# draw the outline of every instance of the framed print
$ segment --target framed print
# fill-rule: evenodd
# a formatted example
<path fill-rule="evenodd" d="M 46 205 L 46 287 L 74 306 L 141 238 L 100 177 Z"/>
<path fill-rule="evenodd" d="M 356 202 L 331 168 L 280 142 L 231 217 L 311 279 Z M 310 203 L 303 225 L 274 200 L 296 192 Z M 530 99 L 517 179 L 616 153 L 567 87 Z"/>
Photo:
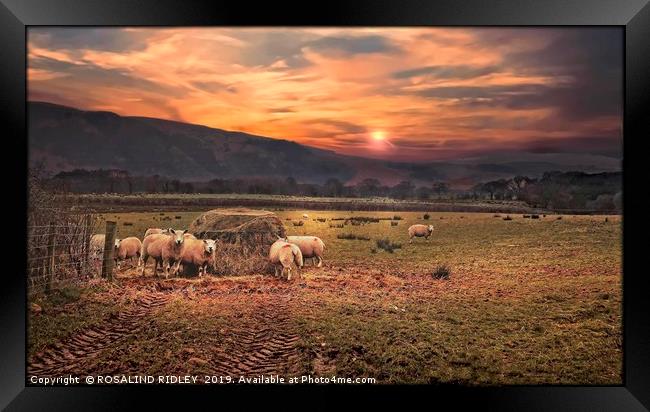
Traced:
<path fill-rule="evenodd" d="M 558 2 L 353 2 L 305 6 L 165 1 L 1 1 L 2 81 L 8 183 L 14 183 L 5 242 L 13 248 L 4 260 L 17 268 L 6 272 L 3 303 L 2 406 L 10 410 L 147 405 L 151 397 L 165 402 L 176 388 L 188 387 L 194 399 L 213 394 L 222 399 L 269 402 L 271 397 L 307 394 L 311 402 L 338 394 L 360 395 L 381 402 L 436 399 L 499 410 L 643 410 L 648 407 L 648 326 L 641 247 L 643 238 L 642 187 L 642 137 L 647 135 L 649 7 L 645 1 Z M 143 398 L 140 393 L 154 389 L 163 394 Z"/>

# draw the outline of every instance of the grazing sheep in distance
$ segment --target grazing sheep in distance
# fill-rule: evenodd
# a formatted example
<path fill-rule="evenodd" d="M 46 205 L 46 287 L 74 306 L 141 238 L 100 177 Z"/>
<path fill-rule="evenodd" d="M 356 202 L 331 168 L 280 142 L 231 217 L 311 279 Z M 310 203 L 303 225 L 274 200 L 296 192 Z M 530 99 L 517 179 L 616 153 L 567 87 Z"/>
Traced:
<path fill-rule="evenodd" d="M 408 230 L 409 238 L 409 243 L 413 243 L 412 242 L 413 237 L 423 237 L 427 240 L 431 235 L 433 231 L 433 225 L 428 225 L 428 226 L 420 224 L 409 226 Z"/>
<path fill-rule="evenodd" d="M 214 264 L 216 245 L 215 240 L 207 239 L 199 240 L 195 238 L 186 238 L 182 253 L 181 260 L 182 265 L 190 264 L 198 267 L 198 276 L 201 277 L 202 275 L 207 273 L 207 267 Z"/>
<path fill-rule="evenodd" d="M 172 264 L 176 263 L 175 267 L 172 271 L 173 274 L 177 273 L 180 264 L 180 260 L 185 239 L 184 235 L 187 231 L 176 230 L 169 228 L 166 234 L 153 234 L 146 237 L 143 242 L 141 256 L 143 264 L 142 269 L 142 276 L 144 276 L 147 262 L 149 257 L 153 257 L 155 261 L 154 274 L 156 275 L 158 265 L 161 264 L 167 279 L 169 276 L 169 269 Z"/>
<path fill-rule="evenodd" d="M 306 219 L 310 218 L 309 217 L 308 214 L 303 214 L 302 217 Z"/>
<path fill-rule="evenodd" d="M 302 268 L 303 264 L 303 257 L 299 247 L 296 245 L 285 241 L 284 239 L 278 238 L 278 240 L 272 244 L 269 253 L 269 261 L 274 265 L 275 275 L 277 277 L 280 268 L 280 273 L 283 277 L 285 270 L 287 273 L 287 280 L 291 279 L 292 264 L 295 264 L 298 269 Z"/>
<path fill-rule="evenodd" d="M 119 269 L 119 264 L 121 260 L 137 258 L 137 264 L 139 267 L 140 262 L 142 243 L 137 237 L 129 237 L 122 239 L 115 239 L 115 246 L 114 257 Z"/>
<path fill-rule="evenodd" d="M 325 246 L 323 241 L 319 238 L 314 236 L 287 236 L 285 240 L 298 246 L 302 254 L 303 259 L 311 258 L 314 265 L 314 259 L 318 259 L 317 267 L 322 267 L 324 250 Z"/>

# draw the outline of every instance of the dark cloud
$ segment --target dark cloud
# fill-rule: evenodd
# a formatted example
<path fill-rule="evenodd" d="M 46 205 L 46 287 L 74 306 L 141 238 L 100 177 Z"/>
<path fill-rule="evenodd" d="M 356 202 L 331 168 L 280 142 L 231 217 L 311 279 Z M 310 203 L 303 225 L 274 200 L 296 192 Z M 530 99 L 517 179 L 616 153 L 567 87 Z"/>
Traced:
<path fill-rule="evenodd" d="M 217 93 L 225 91 L 236 94 L 237 90 L 234 86 L 214 81 L 192 81 L 191 85 L 203 91 L 210 93 Z"/>
<path fill-rule="evenodd" d="M 135 91 L 142 91 L 158 93 L 167 97 L 181 97 L 185 95 L 187 91 L 185 88 L 151 81 L 140 77 L 135 76 L 124 70 L 103 68 L 92 63 L 86 62 L 72 63 L 42 56 L 30 58 L 29 63 L 29 67 L 63 74 L 77 83 L 88 84 L 90 89 L 100 86 L 122 88 L 131 88 Z"/>
<path fill-rule="evenodd" d="M 417 139 L 406 137 L 396 139 L 391 143 L 395 146 L 402 148 L 426 148 L 424 149 L 435 148 L 441 146 L 441 141 L 436 140 L 431 138 L 425 139 Z"/>
<path fill-rule="evenodd" d="M 252 31 L 238 32 L 234 31 L 234 36 L 244 41 L 249 45 L 241 50 L 240 63 L 249 67 L 266 66 L 270 66 L 282 60 L 287 66 L 286 68 L 277 68 L 277 70 L 297 69 L 310 66 L 311 62 L 303 55 L 302 49 L 305 43 L 314 39 L 315 37 L 304 33 L 288 31 L 278 31 L 262 32 Z"/>
<path fill-rule="evenodd" d="M 556 77 L 567 77 L 573 80 L 566 87 L 542 89 L 539 98 L 531 97 L 535 104 L 545 104 L 556 109 L 556 115 L 567 120 L 580 120 L 602 116 L 621 116 L 623 103 L 623 31 L 619 28 L 568 28 L 549 30 L 548 34 L 552 39 L 547 46 L 541 49 L 523 51 L 507 54 L 504 58 L 503 64 L 522 74 Z M 512 104 L 520 107 L 526 104 L 517 98 Z M 504 35 L 492 40 L 501 42 Z M 489 37 L 484 36 L 482 41 L 489 41 Z"/>
<path fill-rule="evenodd" d="M 584 85 L 579 81 L 575 83 L 558 86 L 550 86 L 534 84 L 529 84 L 506 86 L 466 86 L 434 87 L 414 92 L 414 94 L 428 98 L 457 100 L 457 104 L 463 106 L 471 108 L 488 107 L 499 107 L 514 110 L 521 110 L 547 108 L 554 110 L 556 119 L 566 121 L 576 121 L 593 119 L 603 116 L 620 116 L 622 112 L 622 99 L 606 87 L 599 88 L 593 84 Z"/>
<path fill-rule="evenodd" d="M 622 141 L 618 139 L 613 139 L 610 137 L 576 137 L 572 138 L 552 139 L 536 139 L 525 142 L 521 147 L 522 150 L 534 153 L 585 153 L 598 154 L 606 156 L 620 158 L 622 155 Z"/>
<path fill-rule="evenodd" d="M 367 132 L 367 128 L 363 126 L 351 123 L 344 121 L 340 121 L 328 119 L 317 119 L 309 121 L 303 123 L 310 125 L 322 125 L 331 127 L 337 130 L 338 132 L 348 134 L 358 134 Z"/>
<path fill-rule="evenodd" d="M 273 108 L 268 110 L 269 113 L 293 113 L 297 111 L 292 108 L 288 107 L 281 107 L 277 108 Z"/>
<path fill-rule="evenodd" d="M 382 36 L 376 35 L 369 35 L 365 36 L 333 36 L 325 37 L 306 43 L 305 46 L 324 55 L 333 54 L 340 54 L 348 56 L 358 54 L 381 53 L 393 53 L 401 50 L 388 39 Z"/>
<path fill-rule="evenodd" d="M 479 77 L 499 71 L 496 66 L 478 67 L 463 65 L 451 65 L 449 66 L 428 66 L 401 71 L 393 72 L 392 77 L 396 79 L 403 79 L 417 76 L 428 75 L 443 79 L 465 79 Z"/>
<path fill-rule="evenodd" d="M 37 46 L 54 50 L 64 49 L 74 51 L 88 49 L 101 51 L 118 52 L 122 52 L 134 50 L 144 50 L 147 46 L 147 40 L 153 33 L 126 31 L 125 29 L 113 28 L 65 27 L 46 28 L 30 27 L 28 30 L 28 40 Z"/>
<path fill-rule="evenodd" d="M 540 92 L 545 86 L 541 86 L 532 84 L 525 85 L 507 86 L 445 86 L 435 87 L 419 90 L 412 93 L 424 97 L 443 99 L 459 99 L 471 102 L 479 102 L 485 99 L 489 99 L 493 101 L 499 99 L 504 99 L 514 96 L 530 96 Z"/>

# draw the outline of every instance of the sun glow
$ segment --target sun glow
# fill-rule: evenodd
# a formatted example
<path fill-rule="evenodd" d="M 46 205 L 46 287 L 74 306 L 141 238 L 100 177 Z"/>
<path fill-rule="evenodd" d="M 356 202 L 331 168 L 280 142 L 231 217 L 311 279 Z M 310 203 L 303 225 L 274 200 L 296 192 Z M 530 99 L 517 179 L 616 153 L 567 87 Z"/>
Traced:
<path fill-rule="evenodd" d="M 374 140 L 381 141 L 386 139 L 386 133 L 382 131 L 373 131 L 371 135 Z"/>

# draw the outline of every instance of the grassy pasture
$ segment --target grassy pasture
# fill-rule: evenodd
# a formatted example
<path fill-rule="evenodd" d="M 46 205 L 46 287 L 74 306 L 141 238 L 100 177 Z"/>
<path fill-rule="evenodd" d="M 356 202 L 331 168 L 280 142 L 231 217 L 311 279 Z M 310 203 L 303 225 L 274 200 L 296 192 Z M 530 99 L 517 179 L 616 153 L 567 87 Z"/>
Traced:
<path fill-rule="evenodd" d="M 236 328 L 250 310 L 252 316 L 282 300 L 288 307 L 289 322 L 301 338 L 299 344 L 301 359 L 297 373 L 327 376 L 376 377 L 379 383 L 457 383 L 473 385 L 517 384 L 618 384 L 622 383 L 621 310 L 621 219 L 615 216 L 580 216 L 542 216 L 538 219 L 526 219 L 520 214 L 510 214 L 510 222 L 492 213 L 457 213 L 429 212 L 429 219 L 424 219 L 422 212 L 360 212 L 291 210 L 276 212 L 291 235 L 318 235 L 326 245 L 324 268 L 305 267 L 303 281 L 285 282 L 264 276 L 169 280 L 170 287 L 182 289 L 176 300 L 151 322 L 146 335 L 127 341 L 129 350 L 106 351 L 104 357 L 119 352 L 121 363 L 138 365 L 141 373 L 178 373 L 195 371 L 181 358 L 189 346 L 209 358 L 204 341 L 237 346 L 227 338 L 228 328 Z M 201 212 L 107 213 L 102 218 L 118 221 L 118 237 L 141 236 L 148 227 L 185 228 Z M 407 227 L 413 223 L 432 224 L 435 230 L 428 241 L 418 237 L 409 245 Z M 336 219 L 365 216 L 388 219 L 398 215 L 402 220 L 381 220 L 377 223 L 329 227 L 345 221 Z M 155 282 L 126 271 L 120 281 L 133 289 Z M 385 238 L 402 245 L 391 254 L 378 248 L 375 240 Z M 450 279 L 435 279 L 432 275 L 441 264 L 451 267 Z M 159 348 L 160 359 L 180 359 L 175 365 L 152 360 L 158 357 L 157 345 L 160 340 L 172 342 L 168 348 Z M 340 234 L 350 234 L 371 240 L 339 239 Z M 302 227 L 290 223 L 301 219 L 304 212 L 310 215 Z M 194 295 L 187 299 L 188 287 Z"/>

